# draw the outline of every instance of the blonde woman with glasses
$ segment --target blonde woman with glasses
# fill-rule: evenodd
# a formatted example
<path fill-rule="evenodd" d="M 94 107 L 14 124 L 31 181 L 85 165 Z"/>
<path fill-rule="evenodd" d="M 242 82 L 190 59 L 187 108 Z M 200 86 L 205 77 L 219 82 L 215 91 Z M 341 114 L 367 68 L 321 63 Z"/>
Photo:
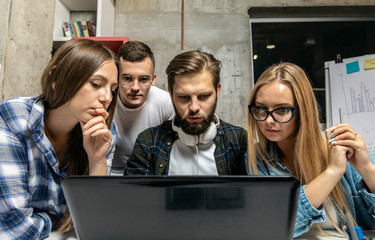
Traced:
<path fill-rule="evenodd" d="M 321 231 L 328 229 L 335 229 L 343 234 L 342 227 L 350 221 L 361 226 L 366 229 L 373 229 L 375 225 L 374 217 L 375 213 L 375 172 L 374 157 L 369 155 L 361 135 L 356 133 L 349 124 L 339 124 L 325 130 L 325 137 L 321 134 L 317 104 L 308 78 L 304 71 L 295 64 L 285 62 L 271 66 L 261 75 L 251 92 L 248 117 L 248 175 L 291 175 L 297 178 L 301 184 L 294 238 L 306 232 L 311 228 Z M 350 215 L 349 219 L 344 217 Z"/>

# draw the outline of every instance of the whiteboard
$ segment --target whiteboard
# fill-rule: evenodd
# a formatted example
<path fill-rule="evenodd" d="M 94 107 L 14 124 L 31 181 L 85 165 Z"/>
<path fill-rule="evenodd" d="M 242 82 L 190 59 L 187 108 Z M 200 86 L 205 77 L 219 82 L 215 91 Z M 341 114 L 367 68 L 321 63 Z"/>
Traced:
<path fill-rule="evenodd" d="M 332 124 L 328 125 L 335 125 L 341 122 L 351 124 L 352 128 L 363 136 L 367 147 L 370 152 L 375 156 L 375 68 L 371 68 L 371 61 L 375 62 L 375 54 L 373 55 L 367 55 L 353 58 L 343 59 L 343 63 L 328 62 L 329 88 L 330 93 L 328 97 L 330 97 L 327 102 L 330 102 L 331 120 Z M 368 69 L 365 69 L 365 62 Z"/>

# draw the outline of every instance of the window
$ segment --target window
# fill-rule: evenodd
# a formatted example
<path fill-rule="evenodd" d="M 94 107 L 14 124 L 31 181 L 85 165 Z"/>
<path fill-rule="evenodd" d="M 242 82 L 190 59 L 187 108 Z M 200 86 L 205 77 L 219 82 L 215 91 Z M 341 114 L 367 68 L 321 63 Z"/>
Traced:
<path fill-rule="evenodd" d="M 292 62 L 302 67 L 310 77 L 317 100 L 321 110 L 321 122 L 326 123 L 325 80 L 325 71 L 324 66 L 325 62 L 335 60 L 338 53 L 343 58 L 348 58 L 375 53 L 375 18 L 371 17 L 359 16 L 366 14 L 369 10 L 374 16 L 373 12 L 375 8 L 369 7 L 368 11 L 364 11 L 362 7 L 357 9 L 352 7 L 352 13 L 346 8 L 315 7 L 317 8 L 264 8 L 249 10 L 253 59 L 253 78 L 255 82 L 268 65 L 282 61 L 287 61 Z M 316 17 L 323 14 L 328 15 L 335 15 L 339 17 Z M 362 13 L 356 13 L 356 11 L 362 11 Z M 264 16 L 276 16 L 271 18 Z M 341 15 L 348 15 L 346 18 Z"/>

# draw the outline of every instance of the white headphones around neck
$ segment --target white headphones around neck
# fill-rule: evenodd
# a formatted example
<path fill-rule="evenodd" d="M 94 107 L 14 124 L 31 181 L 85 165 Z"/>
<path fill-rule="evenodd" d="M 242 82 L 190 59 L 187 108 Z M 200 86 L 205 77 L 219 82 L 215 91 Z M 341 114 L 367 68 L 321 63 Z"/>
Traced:
<path fill-rule="evenodd" d="M 177 132 L 180 140 L 186 145 L 189 146 L 194 146 L 198 144 L 199 143 L 205 144 L 209 143 L 215 139 L 217 132 L 217 127 L 219 123 L 219 121 L 216 122 L 218 123 L 211 122 L 210 126 L 206 129 L 206 131 L 199 135 L 191 135 L 186 133 L 179 127 L 175 126 L 174 122 L 173 118 L 172 125 L 173 130 Z M 215 113 L 215 119 L 218 119 L 216 115 Z"/>

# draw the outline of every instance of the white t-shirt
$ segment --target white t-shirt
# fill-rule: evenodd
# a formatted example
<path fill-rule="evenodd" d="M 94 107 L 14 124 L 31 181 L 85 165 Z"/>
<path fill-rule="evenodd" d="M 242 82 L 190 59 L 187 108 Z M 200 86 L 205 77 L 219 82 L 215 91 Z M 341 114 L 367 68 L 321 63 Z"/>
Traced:
<path fill-rule="evenodd" d="M 193 146 L 189 146 L 183 143 L 181 139 L 177 139 L 173 144 L 171 151 L 170 158 L 169 172 L 168 175 L 218 175 L 214 153 L 216 145 L 213 141 L 209 143 L 205 144 L 197 144 Z"/>
<path fill-rule="evenodd" d="M 174 115 L 174 108 L 169 93 L 152 85 L 146 101 L 142 106 L 136 109 L 130 109 L 125 107 L 118 97 L 114 118 L 114 121 L 117 126 L 118 134 L 116 138 L 116 143 L 114 157 L 111 170 L 111 175 L 123 175 L 125 169 L 125 165 L 132 152 L 136 139 L 140 133 L 148 128 L 156 126 L 167 120 L 172 119 Z"/>
<path fill-rule="evenodd" d="M 337 226 L 339 225 L 338 222 L 337 214 L 334 206 L 332 201 L 330 197 L 329 197 L 325 200 L 326 206 L 325 211 L 328 212 L 333 219 L 333 220 Z M 327 230 L 334 230 L 335 228 L 333 224 L 329 219 L 328 216 L 326 220 L 326 221 L 318 224 L 320 225 L 322 229 Z"/>
<path fill-rule="evenodd" d="M 219 121 L 217 116 L 215 114 L 215 122 L 212 122 L 205 132 L 199 135 L 190 135 L 186 133 L 180 128 L 175 126 L 173 121 L 172 127 L 178 134 L 179 138 L 173 143 L 170 155 L 168 175 L 218 175 L 214 152 L 216 148 L 216 145 L 214 141 L 217 133 L 217 129 Z"/>

